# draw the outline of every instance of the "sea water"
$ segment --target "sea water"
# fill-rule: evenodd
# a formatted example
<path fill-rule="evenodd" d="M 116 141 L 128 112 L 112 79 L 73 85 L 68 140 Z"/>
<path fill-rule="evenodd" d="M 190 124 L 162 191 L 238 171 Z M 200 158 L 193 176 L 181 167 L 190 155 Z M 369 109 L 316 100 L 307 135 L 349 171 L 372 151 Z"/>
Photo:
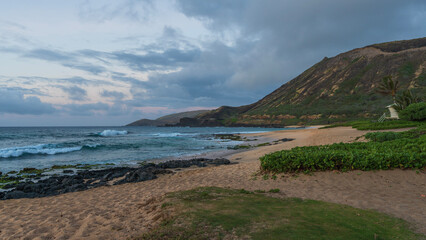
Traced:
<path fill-rule="evenodd" d="M 215 138 L 215 134 L 253 133 L 279 130 L 268 128 L 236 128 L 214 127 L 195 128 L 183 127 L 18 127 L 0 128 L 0 172 L 18 171 L 24 168 L 48 168 L 54 165 L 97 164 L 103 164 L 126 165 L 137 164 L 141 161 L 170 157 L 178 157 L 198 154 L 211 151 L 222 150 L 242 143 L 237 141 L 232 141 Z"/>

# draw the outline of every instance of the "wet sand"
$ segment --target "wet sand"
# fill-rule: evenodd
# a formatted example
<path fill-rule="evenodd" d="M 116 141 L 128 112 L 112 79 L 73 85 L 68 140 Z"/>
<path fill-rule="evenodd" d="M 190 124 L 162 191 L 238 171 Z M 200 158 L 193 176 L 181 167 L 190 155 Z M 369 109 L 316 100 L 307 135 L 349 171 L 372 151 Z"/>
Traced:
<path fill-rule="evenodd" d="M 352 142 L 367 131 L 359 131 L 346 127 L 327 129 L 312 129 L 281 131 L 266 133 L 250 134 L 251 137 L 273 140 L 273 139 L 294 138 L 292 142 L 283 142 L 276 145 L 260 147 L 237 153 L 227 152 L 228 158 L 239 163 L 234 165 L 203 168 L 194 168 L 163 176 L 151 181 L 103 187 L 51 197 L 32 199 L 21 199 L 0 201 L 0 239 L 125 239 L 146 232 L 161 221 L 162 217 L 159 207 L 161 198 L 165 193 L 182 190 L 186 190 L 201 186 L 214 186 L 253 190 L 267 190 L 278 187 L 281 191 L 275 196 L 284 197 L 297 197 L 344 204 L 359 208 L 376 210 L 409 221 L 417 231 L 426 234 L 426 174 L 410 170 L 373 171 L 369 172 L 354 171 L 345 173 L 333 172 L 319 172 L 311 176 L 302 174 L 295 176 L 287 174 L 281 175 L 275 180 L 265 180 L 260 176 L 255 176 L 259 169 L 259 157 L 266 153 L 298 146 L 319 145 L 337 142 Z"/>

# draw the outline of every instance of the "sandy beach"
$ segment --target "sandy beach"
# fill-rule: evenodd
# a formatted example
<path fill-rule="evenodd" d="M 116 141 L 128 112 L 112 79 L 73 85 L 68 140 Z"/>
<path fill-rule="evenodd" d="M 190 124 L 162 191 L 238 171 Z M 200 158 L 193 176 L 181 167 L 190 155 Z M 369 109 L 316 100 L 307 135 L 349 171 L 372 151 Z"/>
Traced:
<path fill-rule="evenodd" d="M 287 138 L 295 138 L 289 142 L 280 142 L 274 145 L 254 148 L 241 152 L 226 152 L 227 158 L 239 164 L 204 168 L 194 168 L 162 176 L 155 180 L 114 186 L 102 187 L 80 192 L 69 193 L 57 196 L 33 199 L 21 199 L 0 201 L 0 239 L 127 239 L 147 231 L 160 222 L 163 216 L 159 209 L 162 196 L 169 192 L 192 189 L 201 186 L 214 186 L 253 190 L 268 190 L 274 188 L 280 188 L 279 197 L 296 197 L 344 204 L 359 208 L 376 210 L 409 221 L 417 232 L 426 234 L 426 173 L 412 170 L 373 171 L 369 172 L 355 171 L 343 173 L 337 172 L 320 172 L 309 175 L 300 174 L 296 176 L 288 174 L 281 175 L 275 180 L 265 180 L 256 174 L 259 170 L 259 157 L 270 152 L 299 146 L 320 145 L 341 142 L 351 142 L 368 132 L 353 129 L 348 127 L 326 129 L 306 129 L 250 134 L 251 138 L 265 139 L 269 141 Z"/>

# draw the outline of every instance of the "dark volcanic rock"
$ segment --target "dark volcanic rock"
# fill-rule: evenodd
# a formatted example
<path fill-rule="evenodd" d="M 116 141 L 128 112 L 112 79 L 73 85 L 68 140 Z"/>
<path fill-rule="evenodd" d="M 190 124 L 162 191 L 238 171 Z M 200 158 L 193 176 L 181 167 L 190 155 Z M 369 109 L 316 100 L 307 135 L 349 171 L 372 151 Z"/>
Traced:
<path fill-rule="evenodd" d="M 14 184 L 7 184 L 3 186 L 3 189 L 9 189 L 14 188 Z"/>
<path fill-rule="evenodd" d="M 161 163 L 160 162 L 157 166 L 161 168 L 187 168 L 192 166 L 205 167 L 209 164 L 216 165 L 226 165 L 231 163 L 228 159 L 213 159 L 197 158 L 199 159 L 185 160 L 173 160 Z"/>
<path fill-rule="evenodd" d="M 24 198 L 29 196 L 29 195 L 21 191 L 15 190 L 17 191 L 13 191 L 7 192 L 6 193 L 4 197 L 4 199 L 11 199 Z"/>
<path fill-rule="evenodd" d="M 32 198 L 50 196 L 71 192 L 74 192 L 107 185 L 109 181 L 119 178 L 124 177 L 124 178 L 114 183 L 114 185 L 151 180 L 157 178 L 157 174 L 170 174 L 174 172 L 167 169 L 186 168 L 193 166 L 204 167 L 211 165 L 219 165 L 230 164 L 229 159 L 211 159 L 200 158 L 189 160 L 173 160 L 156 164 L 148 163 L 138 168 L 121 167 L 99 170 L 87 170 L 78 172 L 74 175 L 53 176 L 36 182 L 29 181 L 4 185 L 4 189 L 14 189 L 7 192 L 0 192 L 0 200 L 5 199 Z"/>
<path fill-rule="evenodd" d="M 133 182 L 137 182 L 155 179 L 156 177 L 156 175 L 151 171 L 147 169 L 138 169 L 134 171 L 129 173 L 125 178 L 115 183 L 116 185 L 120 184 Z"/>
<path fill-rule="evenodd" d="M 285 142 L 292 141 L 296 139 L 290 138 L 284 138 L 277 141 Z"/>
<path fill-rule="evenodd" d="M 209 159 L 209 163 L 208 161 L 209 164 L 218 165 L 227 165 L 231 163 L 228 159 L 223 158 L 220 158 L 216 159 Z"/>

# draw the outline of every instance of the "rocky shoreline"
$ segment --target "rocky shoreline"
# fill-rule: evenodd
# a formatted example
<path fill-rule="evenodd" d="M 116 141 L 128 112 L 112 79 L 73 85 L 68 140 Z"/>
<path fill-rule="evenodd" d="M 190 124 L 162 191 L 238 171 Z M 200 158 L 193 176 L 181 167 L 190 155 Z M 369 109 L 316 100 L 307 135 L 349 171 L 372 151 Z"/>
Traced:
<path fill-rule="evenodd" d="M 202 158 L 187 160 L 172 160 L 155 164 L 153 163 L 147 163 L 137 168 L 127 167 L 118 167 L 100 170 L 84 170 L 72 175 L 53 176 L 36 182 L 32 181 L 14 183 L 4 186 L 4 189 L 13 189 L 5 192 L 0 192 L 0 200 L 26 198 L 35 198 L 58 195 L 64 193 L 80 191 L 107 185 L 117 185 L 127 183 L 138 182 L 155 179 L 160 174 L 172 174 L 175 172 L 169 169 L 179 170 L 181 168 L 188 168 L 193 166 L 200 167 L 214 166 L 231 164 L 230 160 L 223 158 L 210 159 Z"/>

